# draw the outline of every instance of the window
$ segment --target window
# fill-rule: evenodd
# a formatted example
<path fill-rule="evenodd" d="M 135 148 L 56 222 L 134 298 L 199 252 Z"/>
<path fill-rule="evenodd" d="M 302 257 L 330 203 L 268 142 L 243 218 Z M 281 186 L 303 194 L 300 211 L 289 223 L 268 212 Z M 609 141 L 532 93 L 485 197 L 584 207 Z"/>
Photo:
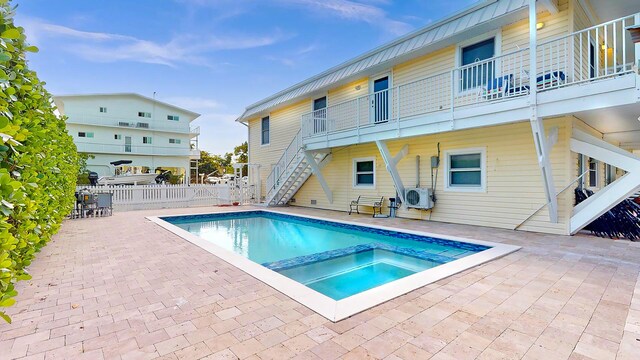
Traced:
<path fill-rule="evenodd" d="M 313 100 L 313 109 L 314 129 L 314 133 L 322 133 L 326 131 L 327 103 L 327 96 Z"/>
<path fill-rule="evenodd" d="M 270 124 L 270 120 L 269 116 L 262 118 L 261 123 L 261 143 L 262 145 L 266 145 L 270 143 L 270 136 L 269 132 Z"/>
<path fill-rule="evenodd" d="M 152 118 L 151 117 L 151 113 L 147 112 L 138 112 L 138 117 Z"/>
<path fill-rule="evenodd" d="M 170 138 L 169 141 L 169 143 L 174 144 L 181 144 L 181 139 L 174 139 Z"/>
<path fill-rule="evenodd" d="M 78 137 L 94 138 L 94 133 L 92 132 L 78 132 Z"/>
<path fill-rule="evenodd" d="M 354 163 L 353 167 L 354 171 L 354 181 L 353 183 L 354 187 L 367 187 L 371 188 L 375 187 L 375 158 L 364 158 L 360 159 L 354 159 Z"/>
<path fill-rule="evenodd" d="M 114 139 L 116 140 L 120 140 L 122 139 L 122 135 L 120 134 L 114 134 Z"/>
<path fill-rule="evenodd" d="M 179 116 L 175 115 L 167 115 L 167 119 L 173 121 L 179 121 Z"/>
<path fill-rule="evenodd" d="M 100 107 L 99 110 L 100 113 L 107 113 L 107 108 L 105 107 Z"/>
<path fill-rule="evenodd" d="M 597 160 L 592 158 L 589 158 L 588 162 L 589 170 L 588 176 L 589 182 L 589 187 L 597 187 L 598 185 L 598 172 L 599 164 Z"/>
<path fill-rule="evenodd" d="M 152 138 L 150 137 L 145 136 L 144 138 L 143 136 L 143 144 L 152 144 Z"/>
<path fill-rule="evenodd" d="M 615 181 L 617 176 L 616 171 L 616 167 L 608 164 L 606 166 L 605 172 L 606 170 L 606 177 L 605 181 L 607 186 Z"/>
<path fill-rule="evenodd" d="M 460 90 L 466 90 L 471 89 L 485 85 L 488 79 L 494 79 L 494 61 L 482 62 L 495 56 L 495 38 L 491 38 L 486 40 L 467 46 L 461 48 L 460 61 L 460 66 L 471 65 L 479 62 L 483 63 L 473 66 L 467 66 L 460 70 Z"/>
<path fill-rule="evenodd" d="M 445 166 L 447 174 L 445 189 L 460 191 L 484 191 L 485 187 L 485 149 L 468 149 L 466 150 L 445 151 Z"/>

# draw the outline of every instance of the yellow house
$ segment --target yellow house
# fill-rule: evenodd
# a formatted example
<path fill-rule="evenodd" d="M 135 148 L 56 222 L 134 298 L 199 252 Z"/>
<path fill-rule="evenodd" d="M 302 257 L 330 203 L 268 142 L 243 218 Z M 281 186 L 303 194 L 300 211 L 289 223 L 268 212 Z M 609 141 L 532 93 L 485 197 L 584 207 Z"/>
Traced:
<path fill-rule="evenodd" d="M 382 212 L 387 213 L 391 197 L 401 202 L 396 215 L 409 218 L 571 235 L 640 189 L 640 158 L 632 152 L 640 148 L 640 45 L 632 43 L 631 28 L 640 24 L 640 3 L 634 0 L 606 1 L 584 0 L 485 0 L 458 13 L 330 69 L 247 107 L 238 120 L 249 126 L 249 163 L 260 164 L 260 170 L 250 175 L 260 179 L 262 199 L 268 207 L 286 205 L 346 211 L 358 196 L 384 198 Z M 596 194 L 575 206 L 574 189 L 591 190 Z"/>

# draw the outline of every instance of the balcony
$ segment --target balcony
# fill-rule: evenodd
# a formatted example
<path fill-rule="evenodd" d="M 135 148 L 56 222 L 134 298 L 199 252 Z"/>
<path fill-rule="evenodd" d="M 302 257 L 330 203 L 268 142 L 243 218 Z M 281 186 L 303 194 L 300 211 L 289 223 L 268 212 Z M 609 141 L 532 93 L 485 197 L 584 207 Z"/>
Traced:
<path fill-rule="evenodd" d="M 126 118 L 101 115 L 69 114 L 65 114 L 68 116 L 67 123 L 83 125 L 91 125 L 111 127 L 153 131 L 158 131 L 185 134 L 189 133 L 192 137 L 200 134 L 200 127 L 189 127 L 186 123 L 182 123 L 166 120 L 166 125 L 163 121 L 146 118 Z"/>
<path fill-rule="evenodd" d="M 526 120 L 530 115 L 530 89 L 536 85 L 539 116 L 548 117 L 612 106 L 624 105 L 637 102 L 640 94 L 640 87 L 636 88 L 637 77 L 632 66 L 640 59 L 625 28 L 636 25 L 638 14 L 618 19 L 538 44 L 536 49 L 537 65 L 536 84 L 530 84 L 530 48 L 525 48 L 387 89 L 301 115 L 301 132 L 304 145 L 311 150 L 400 137 L 404 137 Z"/>
<path fill-rule="evenodd" d="M 156 146 L 151 144 L 147 145 L 135 145 L 113 144 L 104 144 L 84 142 L 76 142 L 77 151 L 85 153 L 95 154 L 104 153 L 102 154 L 143 155 L 166 156 L 186 156 L 193 157 L 196 151 L 199 158 L 199 150 L 186 147 L 170 147 Z"/>

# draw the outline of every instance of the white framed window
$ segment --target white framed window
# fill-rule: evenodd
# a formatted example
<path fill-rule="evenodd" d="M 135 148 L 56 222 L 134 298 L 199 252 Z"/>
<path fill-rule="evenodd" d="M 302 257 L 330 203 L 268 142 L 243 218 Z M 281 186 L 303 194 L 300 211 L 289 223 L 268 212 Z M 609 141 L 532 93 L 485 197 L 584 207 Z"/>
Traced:
<path fill-rule="evenodd" d="M 177 115 L 167 115 L 167 119 L 173 121 L 179 121 L 179 116 Z"/>
<path fill-rule="evenodd" d="M 114 139 L 116 140 L 120 140 L 122 139 L 122 135 L 120 134 L 114 134 Z"/>
<path fill-rule="evenodd" d="M 99 107 L 99 112 L 102 113 L 107 113 L 107 108 L 105 107 Z"/>
<path fill-rule="evenodd" d="M 170 138 L 169 141 L 170 144 L 181 144 L 181 139 L 176 139 Z"/>
<path fill-rule="evenodd" d="M 600 164 L 597 160 L 581 154 L 578 154 L 578 163 L 579 175 L 586 173 L 580 180 L 577 185 L 581 188 L 595 188 L 599 186 L 600 170 Z"/>
<path fill-rule="evenodd" d="M 588 178 L 588 186 L 592 188 L 598 187 L 599 183 L 599 163 L 596 159 L 592 158 L 588 158 L 588 165 L 589 169 Z"/>
<path fill-rule="evenodd" d="M 486 148 L 472 148 L 470 149 L 450 150 L 444 152 L 444 164 L 446 172 L 445 186 L 445 190 L 452 191 L 485 192 L 486 188 Z"/>
<path fill-rule="evenodd" d="M 138 117 L 152 118 L 151 117 L 151 113 L 147 112 L 138 112 Z"/>
<path fill-rule="evenodd" d="M 375 157 L 369 157 L 365 158 L 359 158 L 353 159 L 353 188 L 375 188 L 375 172 L 376 166 L 375 161 Z"/>
<path fill-rule="evenodd" d="M 144 136 L 143 139 L 143 144 L 152 144 L 152 137 Z"/>
<path fill-rule="evenodd" d="M 617 178 L 616 167 L 613 166 L 609 164 L 606 164 L 605 169 L 605 185 L 608 185 L 614 182 Z"/>
<path fill-rule="evenodd" d="M 270 118 L 271 117 L 267 116 L 261 119 L 261 145 L 266 145 L 270 144 Z"/>

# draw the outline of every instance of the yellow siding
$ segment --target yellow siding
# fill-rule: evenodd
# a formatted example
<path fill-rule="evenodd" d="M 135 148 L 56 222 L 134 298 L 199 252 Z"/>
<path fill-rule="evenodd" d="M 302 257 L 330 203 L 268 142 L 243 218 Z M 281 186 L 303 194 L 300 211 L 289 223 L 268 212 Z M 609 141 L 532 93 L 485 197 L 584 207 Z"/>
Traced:
<path fill-rule="evenodd" d="M 401 216 L 451 222 L 512 228 L 541 206 L 545 198 L 539 169 L 535 155 L 529 123 L 520 123 L 491 128 L 484 128 L 390 141 L 388 146 L 395 153 L 406 143 L 410 144 L 410 155 L 400 162 L 399 167 L 406 186 L 411 186 L 415 181 L 415 155 L 421 155 L 421 186 L 430 186 L 429 156 L 434 155 L 437 142 L 441 142 L 442 150 L 481 146 L 487 147 L 488 192 L 484 193 L 458 193 L 441 191 L 445 172 L 441 167 L 438 179 L 438 203 L 434 212 L 412 210 L 399 212 Z M 317 207 L 344 211 L 349 201 L 361 194 L 379 194 L 388 197 L 393 195 L 394 189 L 375 144 L 361 144 L 333 149 L 333 160 L 322 170 L 334 192 L 334 204 L 329 204 L 315 177 L 311 177 L 295 197 L 295 205 L 310 206 L 311 200 L 317 200 Z M 271 168 L 300 127 L 300 116 L 311 110 L 312 98 L 271 113 L 271 145 L 260 146 L 260 118 L 249 120 L 250 162 L 262 164 L 261 173 L 263 186 Z M 446 81 L 439 87 L 441 93 L 450 93 L 451 79 L 446 72 L 454 68 L 457 46 L 453 45 L 395 66 L 392 70 L 393 86 L 403 85 L 423 78 L 445 73 Z M 551 123 L 561 127 L 560 140 L 553 150 L 553 167 L 557 188 L 561 189 L 574 179 L 576 157 L 568 149 L 572 119 L 564 118 L 546 122 L 548 130 Z M 539 32 L 539 42 L 569 33 L 579 26 L 585 26 L 582 14 L 573 13 L 576 0 L 559 0 L 560 13 L 553 15 L 543 12 L 538 19 L 546 24 Z M 561 224 L 549 224 L 546 208 L 528 221 L 521 229 L 567 234 L 573 194 L 567 191 L 561 198 Z M 375 156 L 378 179 L 377 188 L 372 190 L 357 190 L 352 188 L 352 158 Z M 502 55 L 529 45 L 528 22 L 524 20 L 504 27 L 500 33 Z M 327 91 L 329 106 L 369 94 L 369 78 L 364 78 Z M 444 106 L 450 102 L 450 97 L 441 95 Z M 440 83 L 439 78 L 432 81 Z"/>
<path fill-rule="evenodd" d="M 528 217 L 545 202 L 540 170 L 537 162 L 529 122 L 515 124 L 453 132 L 392 141 L 388 142 L 389 149 L 395 155 L 405 144 L 409 144 L 409 153 L 397 166 L 406 188 L 414 186 L 416 177 L 416 155 L 420 155 L 420 186 L 431 187 L 430 157 L 437 154 L 437 143 L 440 142 L 442 153 L 436 188 L 437 203 L 433 212 L 417 210 L 402 210 L 397 214 L 402 217 L 505 228 L 513 228 Z M 333 205 L 329 203 L 316 178 L 312 176 L 297 193 L 293 205 L 345 211 L 348 207 L 348 203 L 359 195 L 395 196 L 394 186 L 375 144 L 362 144 L 333 149 L 333 158 L 322 171 L 333 193 Z M 443 158 L 445 150 L 486 147 L 487 167 L 487 191 L 482 193 L 444 191 L 445 172 Z M 569 169 L 568 143 L 571 126 L 571 117 L 546 121 L 547 129 L 557 125 L 560 131 L 559 141 L 552 150 L 552 165 L 556 186 L 558 190 L 569 184 L 572 173 Z M 560 199 L 560 224 L 549 223 L 547 209 L 541 211 L 522 226 L 522 230 L 537 231 L 564 234 L 568 233 L 568 219 L 570 215 L 572 195 L 565 193 Z M 358 189 L 353 187 L 353 158 L 376 157 L 376 187 L 372 189 Z M 316 200 L 317 205 L 311 205 L 311 200 Z"/>
<path fill-rule="evenodd" d="M 286 148 L 290 143 L 300 128 L 301 115 L 311 111 L 311 100 L 306 100 L 285 108 L 275 111 L 270 114 L 270 145 L 261 145 L 261 118 L 254 118 L 249 121 L 249 162 L 261 165 L 260 171 L 262 187 L 262 196 L 265 196 L 265 185 L 266 179 L 271 171 L 273 165 L 277 163 Z"/>
<path fill-rule="evenodd" d="M 449 71 L 454 67 L 455 59 L 455 46 L 451 46 L 446 48 L 406 62 L 397 66 L 393 70 L 393 76 L 394 86 L 405 84 L 419 79 L 428 77 Z"/>
<path fill-rule="evenodd" d="M 569 3 L 570 0 L 558 0 L 559 13 L 553 15 L 548 12 L 538 14 L 538 21 L 545 23 L 544 27 L 538 31 L 538 42 L 543 42 L 569 33 L 570 24 Z M 502 54 L 515 51 L 519 49 L 528 47 L 529 43 L 529 26 L 528 19 L 526 19 L 502 28 Z"/>
<path fill-rule="evenodd" d="M 333 89 L 328 92 L 328 104 L 329 106 L 357 98 L 368 94 L 368 78 L 364 78 L 334 89 Z M 359 90 L 356 88 L 359 87 Z"/>

